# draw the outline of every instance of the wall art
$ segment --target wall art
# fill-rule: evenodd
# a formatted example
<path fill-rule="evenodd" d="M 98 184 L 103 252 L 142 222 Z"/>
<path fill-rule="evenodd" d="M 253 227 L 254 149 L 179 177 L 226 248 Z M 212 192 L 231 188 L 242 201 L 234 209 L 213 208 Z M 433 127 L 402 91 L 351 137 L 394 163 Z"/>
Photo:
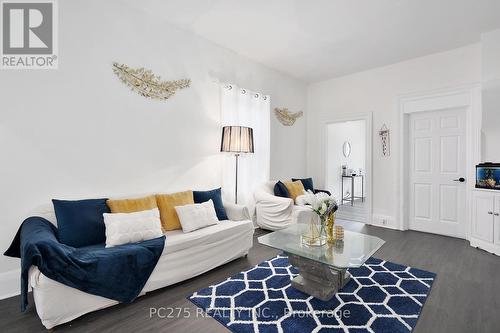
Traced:
<path fill-rule="evenodd" d="M 383 125 L 379 132 L 379 136 L 381 140 L 381 144 L 382 154 L 383 157 L 389 157 L 390 155 L 390 131 L 384 123 Z"/>
<path fill-rule="evenodd" d="M 275 108 L 274 111 L 277 119 L 285 126 L 290 126 L 294 125 L 295 121 L 299 118 L 303 116 L 303 112 L 301 111 L 293 113 L 291 112 L 286 108 Z"/>
<path fill-rule="evenodd" d="M 113 72 L 118 76 L 120 80 L 131 88 L 131 90 L 135 91 L 142 96 L 149 98 L 160 100 L 165 100 L 173 96 L 179 89 L 183 89 L 189 87 L 191 83 L 191 79 L 186 79 L 167 81 L 162 81 L 160 76 L 156 75 L 150 70 L 142 68 L 135 69 L 123 64 L 119 64 L 115 62 L 113 65 Z"/>

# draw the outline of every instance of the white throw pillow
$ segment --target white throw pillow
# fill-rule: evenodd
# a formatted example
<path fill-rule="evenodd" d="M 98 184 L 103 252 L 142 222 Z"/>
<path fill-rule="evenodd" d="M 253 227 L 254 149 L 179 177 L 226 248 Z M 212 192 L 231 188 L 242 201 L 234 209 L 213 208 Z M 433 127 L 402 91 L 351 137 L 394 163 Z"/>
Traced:
<path fill-rule="evenodd" d="M 103 214 L 105 226 L 106 242 L 106 248 L 129 243 L 134 243 L 156 238 L 160 237 L 163 235 L 161 227 L 160 214 L 158 208 L 154 208 L 154 209 L 130 213 L 105 213 Z"/>
<path fill-rule="evenodd" d="M 299 206 L 303 206 L 307 205 L 307 194 L 305 194 L 297 196 L 295 200 L 295 204 Z"/>
<path fill-rule="evenodd" d="M 214 201 L 210 200 L 203 203 L 197 204 L 193 204 L 180 206 L 176 206 L 175 208 L 181 224 L 183 232 L 187 233 L 192 231 L 212 225 L 217 224 L 218 220 L 214 206 L 213 202 Z"/>

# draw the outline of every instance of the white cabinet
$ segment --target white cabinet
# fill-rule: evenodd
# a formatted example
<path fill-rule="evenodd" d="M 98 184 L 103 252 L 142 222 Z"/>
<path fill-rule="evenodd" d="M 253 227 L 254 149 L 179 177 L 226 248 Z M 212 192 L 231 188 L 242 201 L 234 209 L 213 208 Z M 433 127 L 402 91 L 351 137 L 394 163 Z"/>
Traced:
<path fill-rule="evenodd" d="M 473 206 L 473 219 L 471 234 L 474 237 L 484 241 L 492 243 L 494 238 L 494 217 L 493 213 L 495 204 L 495 197 L 489 193 L 485 192 L 475 192 Z"/>
<path fill-rule="evenodd" d="M 478 247 L 490 252 L 500 255 L 500 193 L 496 191 L 480 190 L 476 190 L 473 195 L 472 216 L 471 231 L 470 240 L 471 246 Z"/>
<path fill-rule="evenodd" d="M 498 196 L 495 196 L 495 202 L 494 221 L 494 244 L 500 246 L 500 195 L 496 195 Z"/>

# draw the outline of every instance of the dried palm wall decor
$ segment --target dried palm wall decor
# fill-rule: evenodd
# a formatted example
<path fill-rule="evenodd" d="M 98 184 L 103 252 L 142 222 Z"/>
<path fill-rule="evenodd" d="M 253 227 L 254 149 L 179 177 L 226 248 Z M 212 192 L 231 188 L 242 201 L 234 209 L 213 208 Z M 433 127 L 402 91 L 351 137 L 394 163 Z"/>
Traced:
<path fill-rule="evenodd" d="M 290 126 L 294 125 L 295 121 L 299 118 L 303 116 L 303 112 L 301 111 L 293 113 L 287 110 L 289 109 L 286 108 L 275 108 L 274 111 L 277 118 L 284 126 Z"/>
<path fill-rule="evenodd" d="M 162 81 L 160 76 L 153 74 L 152 71 L 142 68 L 135 69 L 123 64 L 119 64 L 115 62 L 113 65 L 113 70 L 120 80 L 142 96 L 154 99 L 165 100 L 169 98 L 175 94 L 177 90 L 189 87 L 191 83 L 191 79 L 186 79 L 167 81 Z"/>

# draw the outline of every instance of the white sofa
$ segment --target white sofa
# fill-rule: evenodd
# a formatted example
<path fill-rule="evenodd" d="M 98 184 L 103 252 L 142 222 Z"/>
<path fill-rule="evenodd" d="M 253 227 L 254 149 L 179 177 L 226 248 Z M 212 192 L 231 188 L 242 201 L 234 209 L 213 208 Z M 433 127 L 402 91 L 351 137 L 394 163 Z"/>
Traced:
<path fill-rule="evenodd" d="M 246 207 L 228 203 L 224 203 L 229 220 L 220 222 L 215 225 L 184 234 L 181 230 L 169 231 L 165 233 L 166 237 L 164 250 L 152 274 L 141 292 L 141 296 L 148 292 L 174 284 L 201 274 L 230 261 L 246 255 L 253 244 L 254 227 Z M 72 320 L 87 313 L 118 304 L 117 301 L 83 292 L 50 279 L 43 275 L 36 266 L 31 266 L 29 274 L 29 285 L 32 290 L 37 312 L 44 326 L 49 329 Z M 56 224 L 56 219 L 52 204 L 36 211 L 32 215 L 41 216 Z"/>
<path fill-rule="evenodd" d="M 260 186 L 254 193 L 254 196 L 256 208 L 256 223 L 260 228 L 268 230 L 278 230 L 283 229 L 295 223 L 308 223 L 313 216 L 313 212 L 307 207 L 295 205 L 293 199 L 280 197 L 274 195 L 274 186 L 277 181 L 268 181 Z"/>

